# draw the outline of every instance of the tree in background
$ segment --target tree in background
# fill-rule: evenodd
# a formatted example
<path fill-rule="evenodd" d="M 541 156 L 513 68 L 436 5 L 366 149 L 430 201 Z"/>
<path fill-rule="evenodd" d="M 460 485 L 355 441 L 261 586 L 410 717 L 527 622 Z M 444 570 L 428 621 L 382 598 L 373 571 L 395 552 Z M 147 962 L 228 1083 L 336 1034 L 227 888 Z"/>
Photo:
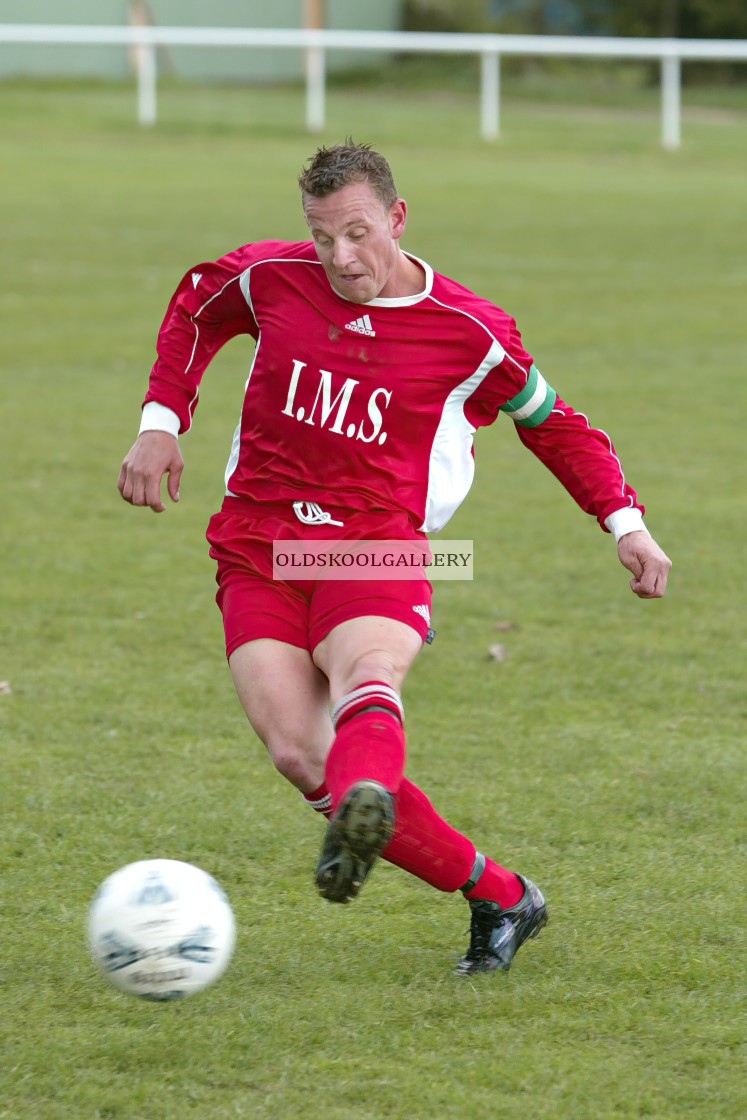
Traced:
<path fill-rule="evenodd" d="M 486 0 L 405 0 L 403 7 L 403 26 L 405 30 L 447 32 L 481 32 L 490 30 Z"/>
<path fill-rule="evenodd" d="M 743 0 L 627 0 L 623 3 L 612 0 L 404 0 L 404 27 L 413 30 L 449 31 L 487 31 L 530 34 L 600 34 L 624 36 L 747 39 L 747 2 Z"/>
<path fill-rule="evenodd" d="M 747 37 L 747 4 L 742 0 L 625 0 L 625 4 L 592 0 L 577 0 L 575 6 L 587 31 L 606 34 L 628 36 L 743 39 Z"/>
<path fill-rule="evenodd" d="M 698 29 L 696 33 L 701 37 L 712 37 L 729 39 L 738 38 L 747 38 L 747 6 L 743 0 L 689 0 L 688 7 L 692 9 Z"/>
<path fill-rule="evenodd" d="M 577 0 L 588 33 L 640 37 L 747 39 L 747 5 L 744 0 L 626 0 L 625 4 L 607 3 L 602 11 L 597 0 Z M 689 63 L 685 72 L 685 81 L 689 84 L 718 81 L 744 82 L 746 71 L 744 64 L 725 63 Z M 659 80 L 656 68 L 649 67 L 649 82 L 654 83 Z"/>

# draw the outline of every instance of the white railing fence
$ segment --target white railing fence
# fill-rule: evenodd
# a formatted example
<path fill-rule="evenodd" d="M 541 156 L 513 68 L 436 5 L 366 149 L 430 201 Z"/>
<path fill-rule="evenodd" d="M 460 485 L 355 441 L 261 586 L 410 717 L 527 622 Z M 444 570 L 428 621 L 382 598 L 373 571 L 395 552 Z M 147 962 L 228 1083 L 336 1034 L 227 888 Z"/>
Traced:
<path fill-rule="evenodd" d="M 0 24 L 0 43 L 121 45 L 134 48 L 137 62 L 137 114 L 140 125 L 153 126 L 157 116 L 157 46 L 300 48 L 306 55 L 306 126 L 311 133 L 321 131 L 325 123 L 326 52 L 337 49 L 405 53 L 478 54 L 481 60 L 480 134 L 487 141 L 500 136 L 500 58 L 505 55 L 616 58 L 658 60 L 661 68 L 661 138 L 664 149 L 677 149 L 681 143 L 681 65 L 683 61 L 747 61 L 747 40 L 704 40 L 436 33 L 334 30 L 47 25 L 35 24 Z"/>

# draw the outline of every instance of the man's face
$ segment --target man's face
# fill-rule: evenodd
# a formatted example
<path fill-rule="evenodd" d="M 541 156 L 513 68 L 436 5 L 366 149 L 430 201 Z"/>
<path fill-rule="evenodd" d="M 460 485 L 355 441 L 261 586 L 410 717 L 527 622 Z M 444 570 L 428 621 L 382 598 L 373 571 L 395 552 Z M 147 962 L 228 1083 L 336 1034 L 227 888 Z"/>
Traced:
<path fill-rule="evenodd" d="M 352 184 L 322 198 L 304 194 L 303 201 L 304 214 L 314 241 L 316 252 L 330 282 L 337 292 L 352 302 L 365 303 L 380 296 L 384 297 L 397 296 L 397 273 L 401 258 L 398 241 L 404 229 L 406 208 L 404 202 L 398 198 L 388 210 L 368 182 Z"/>

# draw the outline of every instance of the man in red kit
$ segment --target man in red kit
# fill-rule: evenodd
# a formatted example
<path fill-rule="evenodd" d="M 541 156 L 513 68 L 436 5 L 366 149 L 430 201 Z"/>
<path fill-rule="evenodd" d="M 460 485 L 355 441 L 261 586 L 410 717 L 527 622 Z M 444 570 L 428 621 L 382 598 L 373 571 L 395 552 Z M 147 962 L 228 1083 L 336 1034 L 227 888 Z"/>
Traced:
<path fill-rule="evenodd" d="M 474 469 L 472 434 L 505 413 L 523 442 L 555 474 L 579 505 L 616 538 L 619 560 L 632 573 L 631 588 L 642 599 L 664 595 L 670 562 L 642 524 L 643 507 L 625 479 L 610 439 L 558 397 L 526 353 L 512 317 L 400 248 L 407 213 L 383 156 L 353 142 L 317 150 L 298 179 L 312 241 L 261 241 L 190 269 L 175 292 L 162 323 L 138 438 L 120 469 L 119 490 L 126 501 L 162 512 L 161 483 L 166 474 L 170 499 L 177 501 L 183 464 L 177 437 L 190 428 L 202 374 L 221 345 L 242 332 L 257 341 L 226 471 L 226 498 L 208 526 L 231 673 L 245 713 L 278 769 L 329 822 L 315 877 L 321 896 L 340 903 L 354 898 L 379 855 L 444 892 L 462 891 L 471 909 L 470 945 L 456 967 L 460 975 L 508 968 L 518 948 L 547 922 L 546 900 L 534 883 L 477 852 L 474 843 L 439 816 L 426 796 L 404 776 L 405 746 L 402 683 L 429 630 L 431 588 L 425 577 L 394 581 L 273 579 L 273 542 L 426 540 L 427 533 L 441 529 L 469 491 Z"/>

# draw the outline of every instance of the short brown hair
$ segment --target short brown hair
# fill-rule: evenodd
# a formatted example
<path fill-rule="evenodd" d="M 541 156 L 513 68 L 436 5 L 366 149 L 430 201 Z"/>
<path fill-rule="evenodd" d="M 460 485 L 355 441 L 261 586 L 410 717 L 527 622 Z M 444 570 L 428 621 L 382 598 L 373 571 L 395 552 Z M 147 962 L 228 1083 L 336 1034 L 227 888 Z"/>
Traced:
<path fill-rule="evenodd" d="M 329 148 L 321 147 L 309 159 L 298 180 L 302 193 L 317 197 L 324 197 L 353 183 L 367 182 L 387 209 L 397 200 L 398 194 L 389 164 L 385 158 L 366 144 L 356 144 L 349 138 L 346 142 Z"/>

